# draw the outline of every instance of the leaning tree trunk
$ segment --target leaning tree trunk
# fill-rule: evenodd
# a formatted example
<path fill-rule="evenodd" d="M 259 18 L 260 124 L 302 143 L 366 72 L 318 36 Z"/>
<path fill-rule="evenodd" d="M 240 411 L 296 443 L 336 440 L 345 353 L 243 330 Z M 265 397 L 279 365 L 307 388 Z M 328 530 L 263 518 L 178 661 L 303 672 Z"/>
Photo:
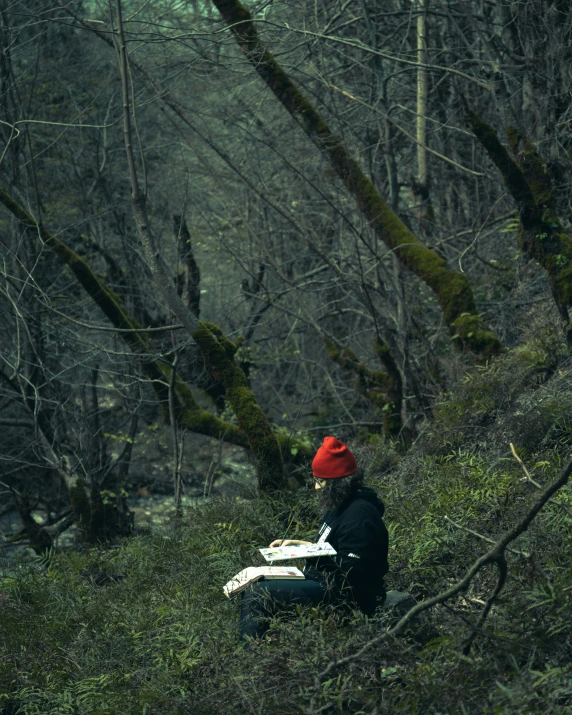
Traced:
<path fill-rule="evenodd" d="M 441 307 L 446 322 L 456 339 L 454 345 L 470 350 L 484 359 L 502 350 L 497 337 L 485 327 L 478 313 L 470 285 L 463 274 L 450 270 L 444 260 L 420 241 L 391 210 L 341 141 L 333 133 L 318 112 L 283 70 L 274 57 L 261 42 L 249 11 L 237 0 L 212 0 L 240 46 L 246 57 L 282 104 L 329 162 L 350 193 L 354 196 L 358 206 L 374 231 L 390 250 L 394 250 L 400 261 L 427 284 L 434 292 Z"/>
<path fill-rule="evenodd" d="M 510 153 L 500 141 L 494 129 L 470 110 L 466 117 L 468 125 L 501 173 L 504 183 L 518 206 L 520 225 L 520 248 L 527 257 L 537 261 L 546 271 L 553 296 L 563 321 L 568 344 L 572 345 L 572 330 L 568 311 L 572 304 L 572 237 L 564 228 L 557 214 L 553 183 L 548 168 L 529 139 L 514 127 L 508 127 L 507 132 Z"/>
<path fill-rule="evenodd" d="M 29 235 L 36 240 L 39 236 L 46 247 L 50 248 L 62 263 L 70 268 L 75 278 L 94 302 L 101 310 L 130 349 L 137 355 L 142 355 L 141 368 L 151 385 L 162 407 L 164 418 L 168 421 L 168 386 L 171 374 L 171 366 L 157 358 L 152 359 L 154 351 L 152 342 L 145 334 L 145 329 L 136 321 L 128 316 L 118 297 L 79 255 L 32 217 L 9 195 L 0 188 L 0 201 L 29 231 Z M 179 402 L 177 416 L 180 426 L 185 429 L 218 439 L 224 438 L 224 440 L 244 447 L 248 446 L 247 436 L 235 425 L 227 422 L 199 406 L 190 388 L 178 375 L 174 388 Z"/>

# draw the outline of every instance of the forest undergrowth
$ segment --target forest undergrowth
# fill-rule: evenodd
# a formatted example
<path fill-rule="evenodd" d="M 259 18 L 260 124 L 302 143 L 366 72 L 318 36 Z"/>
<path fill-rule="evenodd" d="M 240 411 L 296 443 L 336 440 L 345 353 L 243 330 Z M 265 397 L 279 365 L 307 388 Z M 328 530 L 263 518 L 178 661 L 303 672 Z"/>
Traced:
<path fill-rule="evenodd" d="M 246 490 L 240 498 L 215 500 L 204 507 L 186 510 L 182 522 L 139 534 L 108 547 L 62 552 L 19 564 L 3 574 L 0 587 L 0 714 L 10 715 L 143 713 L 147 714 L 333 713 L 374 715 L 384 713 L 572 713 L 572 487 L 566 486 L 548 503 L 508 553 L 508 579 L 467 656 L 462 649 L 497 580 L 494 567 L 481 570 L 464 592 L 431 610 L 403 636 L 376 645 L 317 681 L 316 677 L 330 662 L 357 652 L 390 624 L 384 613 L 368 621 L 356 612 L 348 623 L 332 608 L 299 609 L 295 618 L 281 617 L 273 621 L 268 640 L 247 649 L 237 642 L 238 601 L 225 598 L 221 586 L 240 569 L 262 561 L 257 549 L 283 534 L 313 539 L 319 520 L 313 493 L 303 490 L 264 500 Z M 477 557 L 516 522 L 544 486 L 550 483 L 572 455 L 572 362 L 558 338 L 549 331 L 482 366 L 462 366 L 434 409 L 433 417 L 412 448 L 403 455 L 392 442 L 351 443 L 366 471 L 368 484 L 376 488 L 386 504 L 386 521 L 390 534 L 390 569 L 386 587 L 412 593 L 418 601 L 437 594 L 461 578 Z M 529 477 L 511 453 L 510 442 L 528 470 Z"/>

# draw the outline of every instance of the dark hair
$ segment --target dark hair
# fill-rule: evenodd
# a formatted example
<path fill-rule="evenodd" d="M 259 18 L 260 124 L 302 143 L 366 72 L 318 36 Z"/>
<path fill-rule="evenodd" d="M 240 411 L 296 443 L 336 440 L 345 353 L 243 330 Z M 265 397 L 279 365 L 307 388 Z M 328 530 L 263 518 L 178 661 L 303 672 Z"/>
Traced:
<path fill-rule="evenodd" d="M 324 487 L 319 490 L 318 495 L 319 504 L 324 511 L 335 508 L 339 506 L 348 499 L 351 499 L 363 484 L 364 475 L 363 471 L 360 467 L 355 473 L 343 478 L 328 479 Z"/>

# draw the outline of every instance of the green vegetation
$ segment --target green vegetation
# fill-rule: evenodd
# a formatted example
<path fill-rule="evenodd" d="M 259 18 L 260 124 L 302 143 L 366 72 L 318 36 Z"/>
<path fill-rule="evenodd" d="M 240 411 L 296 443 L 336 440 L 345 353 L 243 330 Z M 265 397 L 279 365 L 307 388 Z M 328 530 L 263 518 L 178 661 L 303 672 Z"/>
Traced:
<path fill-rule="evenodd" d="M 211 3 L 47 3 L 15 1 L 2 7 L 2 142 L 0 322 L 0 494 L 0 715 L 71 714 L 316 715 L 572 714 L 571 544 L 572 498 L 572 322 L 572 147 L 568 119 L 570 78 L 562 61 L 572 44 L 572 16 L 564 2 L 487 3 L 464 3 L 461 17 L 446 3 L 404 9 L 401 3 L 215 0 Z M 241 568 L 262 561 L 257 548 L 283 535 L 313 540 L 320 520 L 308 462 L 327 433 L 348 442 L 385 504 L 391 543 L 388 589 L 414 594 L 416 618 L 381 611 L 373 620 L 323 607 L 279 614 L 266 640 L 246 648 L 238 643 L 239 600 L 226 600 L 221 586 Z"/>
<path fill-rule="evenodd" d="M 261 560 L 256 549 L 284 532 L 311 539 L 319 520 L 310 490 L 262 499 L 247 490 L 239 499 L 219 499 L 188 512 L 182 522 L 124 540 L 109 549 L 87 548 L 79 553 L 50 551 L 45 557 L 4 571 L 0 585 L 1 701 L 3 715 L 46 713 L 205 713 L 306 713 L 313 702 L 314 712 L 341 713 L 572 713 L 572 589 L 572 517 L 572 487 L 566 486 L 544 508 L 508 554 L 509 579 L 468 656 L 460 651 L 496 581 L 494 568 L 480 572 L 466 591 L 434 610 L 402 638 L 375 646 L 316 685 L 315 678 L 330 661 L 354 653 L 388 625 L 388 614 L 367 621 L 357 613 L 345 623 L 333 609 L 299 609 L 296 618 L 276 618 L 268 640 L 247 650 L 237 643 L 237 600 L 227 601 L 220 588 L 238 569 Z M 512 440 L 535 481 L 543 487 L 552 481 L 569 458 L 572 441 L 572 399 L 569 358 L 557 334 L 546 330 L 527 345 L 504 354 L 489 365 L 465 369 L 438 404 L 431 427 L 405 456 L 390 441 L 353 446 L 369 481 L 383 496 L 391 542 L 388 588 L 412 592 L 418 600 L 435 595 L 462 577 L 471 563 L 517 521 L 538 492 L 509 451 Z"/>

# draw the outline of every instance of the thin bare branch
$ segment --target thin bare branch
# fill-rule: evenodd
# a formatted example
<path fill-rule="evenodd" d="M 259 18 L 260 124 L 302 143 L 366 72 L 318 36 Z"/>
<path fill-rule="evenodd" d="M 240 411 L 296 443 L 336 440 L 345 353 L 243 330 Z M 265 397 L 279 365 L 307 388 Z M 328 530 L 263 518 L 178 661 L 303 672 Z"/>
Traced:
<path fill-rule="evenodd" d="M 514 457 L 521 467 L 525 475 L 524 479 L 530 483 L 538 489 L 542 489 L 542 485 L 533 479 L 525 465 L 517 453 L 513 443 L 510 443 L 510 448 L 512 453 Z M 564 504 L 554 499 L 550 499 L 549 502 L 558 506 L 564 510 L 568 516 L 572 518 L 572 511 Z"/>

